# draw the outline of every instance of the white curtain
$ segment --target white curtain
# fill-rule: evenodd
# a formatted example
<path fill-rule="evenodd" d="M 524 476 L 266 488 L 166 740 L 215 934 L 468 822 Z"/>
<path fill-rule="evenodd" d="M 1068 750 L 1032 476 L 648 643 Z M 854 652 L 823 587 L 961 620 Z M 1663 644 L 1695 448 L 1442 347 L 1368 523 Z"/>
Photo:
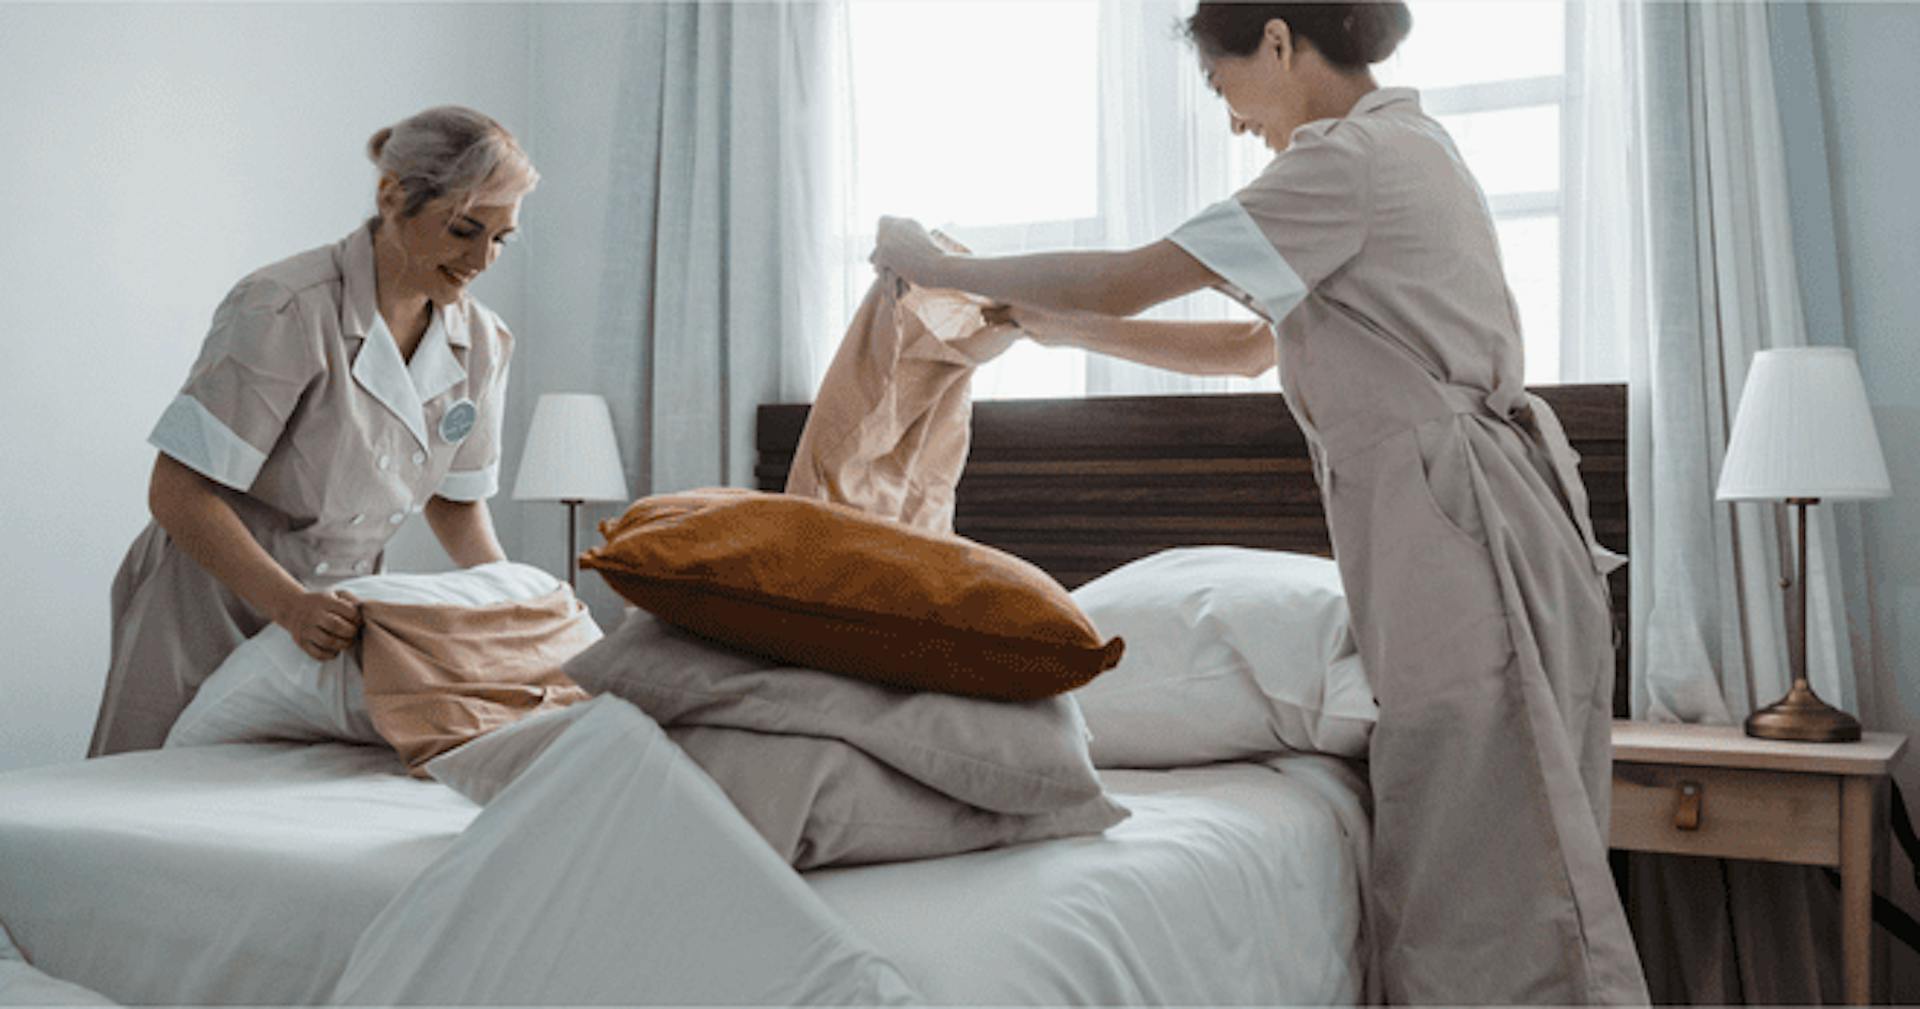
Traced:
<path fill-rule="evenodd" d="M 1799 5 L 1611 1 L 1580 4 L 1586 73 L 1573 124 L 1585 165 L 1573 207 L 1585 312 L 1628 333 L 1630 350 L 1631 696 L 1635 719 L 1733 724 L 1787 690 L 1787 623 L 1778 578 L 1789 531 L 1779 507 L 1716 502 L 1714 491 L 1731 421 L 1755 351 L 1806 344 L 1772 51 L 1772 19 L 1806 15 Z M 1635 858 L 1632 871 L 1632 913 L 1655 1002 L 1820 1002 L 1838 997 L 1833 890 L 1815 869 L 1677 858 Z M 1810 553 L 1810 674 L 1816 690 L 1832 702 L 1858 712 L 1854 670 L 1837 585 L 1831 509 L 1818 509 Z"/>
<path fill-rule="evenodd" d="M 864 266 L 878 212 L 919 216 L 930 226 L 950 224 L 951 233 L 981 255 L 1073 248 L 1124 249 L 1158 240 L 1205 206 L 1225 197 L 1254 176 L 1270 156 L 1255 140 L 1231 136 L 1224 106 L 1207 88 L 1192 50 L 1178 32 L 1193 0 L 1055 0 L 1040 4 L 911 3 L 922 39 L 987 23 L 999 41 L 986 65 L 1003 76 L 1027 74 L 1026 87 L 945 91 L 946 78 L 886 82 L 873 71 L 898 66 L 898 55 L 875 42 L 884 32 L 836 34 L 840 89 L 833 133 L 843 152 L 836 249 L 846 263 L 836 294 L 839 326 L 870 278 Z M 1047 61 L 1067 47 L 1074 47 L 1071 65 L 1097 77 L 1091 109 L 1075 107 L 1070 116 L 1091 115 L 1095 169 L 1079 184 L 1098 192 L 1087 212 L 1036 210 L 1054 220 L 1029 224 L 984 223 L 956 216 L 955 206 L 978 206 L 999 181 L 981 181 L 951 168 L 986 163 L 1042 166 L 1080 154 L 1068 141 L 1049 149 L 1043 137 L 1008 138 L 1003 125 L 1018 104 L 1057 101 L 1062 90 L 1078 94 L 1085 81 L 1063 81 Z M 1257 379 L 1190 377 L 1076 351 L 1023 344 L 975 374 L 973 386 L 977 398 L 1026 395 L 1175 393 L 1279 388 L 1274 372 Z M 1176 319 L 1243 318 L 1245 311 L 1210 291 L 1158 307 L 1149 316 Z M 863 176 L 885 170 L 918 174 L 922 185 L 885 180 L 898 204 L 864 208 L 851 196 Z M 875 93 L 886 86 L 924 94 L 913 124 L 875 117 L 868 107 L 892 97 Z M 904 168 L 874 153 L 882 144 L 895 151 L 907 134 L 924 144 L 926 164 Z M 896 3 L 854 0 L 851 16 L 877 27 L 898 16 Z M 957 79 L 977 82 L 979 69 Z"/>
<path fill-rule="evenodd" d="M 596 383 L 614 406 L 620 429 L 645 433 L 624 443 L 639 495 L 710 485 L 752 485 L 756 405 L 810 399 L 819 369 L 830 272 L 819 224 L 835 215 L 829 106 L 837 4 L 676 2 L 637 4 L 629 7 L 622 90 L 611 139 L 612 203 L 603 238 L 602 321 L 595 334 Z"/>

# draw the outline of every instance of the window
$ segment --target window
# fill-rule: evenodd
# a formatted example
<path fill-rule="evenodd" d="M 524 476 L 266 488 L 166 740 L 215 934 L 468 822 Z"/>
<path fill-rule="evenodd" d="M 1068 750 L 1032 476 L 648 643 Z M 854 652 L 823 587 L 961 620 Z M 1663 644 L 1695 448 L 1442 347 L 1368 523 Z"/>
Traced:
<path fill-rule="evenodd" d="M 1382 83 L 1420 87 L 1423 107 L 1447 129 L 1485 191 L 1499 236 L 1509 286 L 1519 308 L 1527 358 L 1527 382 L 1553 382 L 1562 379 L 1561 269 L 1562 113 L 1569 47 L 1566 3 L 1510 0 L 1431 0 L 1411 5 L 1415 26 L 1405 45 L 1376 71 Z"/>
<path fill-rule="evenodd" d="M 1271 154 L 1254 139 L 1231 137 L 1224 109 L 1206 87 L 1190 50 L 1176 32 L 1192 3 L 1173 0 L 851 0 L 848 9 L 845 114 L 848 197 L 846 290 L 866 287 L 873 222 L 882 214 L 913 216 L 987 254 L 1076 247 L 1120 248 L 1155 240 L 1257 174 Z M 1558 0 L 1415 0 L 1415 29 L 1399 53 L 1377 70 L 1381 83 L 1419 86 L 1425 108 L 1449 129 L 1488 195 L 1527 343 L 1529 382 L 1560 379 L 1561 110 L 1568 50 L 1566 5 Z M 975 395 L 982 398 L 1278 387 L 1272 373 L 1258 380 L 1189 380 L 1071 352 L 1023 344 L 976 375 Z M 1245 317 L 1223 297 L 1206 291 L 1154 312 L 1172 318 Z"/>

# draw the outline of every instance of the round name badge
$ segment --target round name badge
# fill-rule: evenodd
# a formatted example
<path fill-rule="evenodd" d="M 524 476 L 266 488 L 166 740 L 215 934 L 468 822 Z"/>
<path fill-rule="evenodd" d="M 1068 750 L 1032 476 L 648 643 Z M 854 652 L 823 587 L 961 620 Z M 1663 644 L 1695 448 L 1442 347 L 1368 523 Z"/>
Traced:
<path fill-rule="evenodd" d="M 463 398 L 450 406 L 440 421 L 439 429 L 441 437 L 449 443 L 458 443 L 469 435 L 477 419 L 477 408 L 471 400 Z"/>

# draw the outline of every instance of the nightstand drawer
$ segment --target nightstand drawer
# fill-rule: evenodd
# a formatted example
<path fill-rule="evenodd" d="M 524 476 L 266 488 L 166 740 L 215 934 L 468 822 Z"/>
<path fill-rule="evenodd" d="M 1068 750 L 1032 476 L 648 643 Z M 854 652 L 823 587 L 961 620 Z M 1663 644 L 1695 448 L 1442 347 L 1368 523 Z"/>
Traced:
<path fill-rule="evenodd" d="M 1840 779 L 1836 776 L 1659 764 L 1615 763 L 1613 775 L 1611 846 L 1639 851 L 1838 866 L 1840 859 L 1839 817 L 1841 798 Z"/>

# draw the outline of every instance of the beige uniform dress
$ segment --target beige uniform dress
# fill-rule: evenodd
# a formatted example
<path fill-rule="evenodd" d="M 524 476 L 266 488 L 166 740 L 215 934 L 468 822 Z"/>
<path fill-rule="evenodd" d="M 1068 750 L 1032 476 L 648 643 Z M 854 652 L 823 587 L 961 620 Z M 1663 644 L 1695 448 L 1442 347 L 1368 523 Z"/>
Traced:
<path fill-rule="evenodd" d="M 338 243 L 306 252 L 262 269 L 239 282 L 214 314 L 211 329 L 183 389 L 162 415 L 149 440 L 158 450 L 212 480 L 251 534 L 296 580 L 313 589 L 381 569 L 384 545 L 434 494 L 455 501 L 485 500 L 497 490 L 500 424 L 512 337 L 496 316 L 473 299 L 435 309 L 429 328 L 407 361 L 376 309 L 371 222 Z M 163 529 L 151 522 L 134 542 L 111 588 L 112 650 L 107 680 L 89 751 L 91 756 L 158 747 L 200 684 L 235 647 L 268 622 L 178 548 Z"/>
<path fill-rule="evenodd" d="M 1367 915 L 1381 994 L 1389 1003 L 1645 1003 L 1648 992 L 1607 864 L 1613 645 L 1606 573 L 1621 562 L 1594 541 L 1576 458 L 1549 407 L 1524 391 L 1520 331 L 1484 198 L 1450 139 L 1407 89 L 1381 89 L 1362 98 L 1345 118 L 1307 123 L 1256 181 L 1179 228 L 1170 238 L 1222 277 L 1229 292 L 1276 324 L 1285 397 L 1309 441 L 1362 655 L 1380 704 L 1370 755 L 1375 830 Z"/>

